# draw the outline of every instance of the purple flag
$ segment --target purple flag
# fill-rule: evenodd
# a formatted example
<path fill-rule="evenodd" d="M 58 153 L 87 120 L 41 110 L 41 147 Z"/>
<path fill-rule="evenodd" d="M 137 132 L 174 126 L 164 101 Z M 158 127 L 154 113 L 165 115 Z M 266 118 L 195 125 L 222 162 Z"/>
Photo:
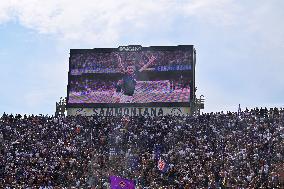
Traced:
<path fill-rule="evenodd" d="M 111 189 L 135 189 L 135 184 L 133 180 L 130 180 L 115 176 L 111 176 L 110 178 L 111 182 Z"/>

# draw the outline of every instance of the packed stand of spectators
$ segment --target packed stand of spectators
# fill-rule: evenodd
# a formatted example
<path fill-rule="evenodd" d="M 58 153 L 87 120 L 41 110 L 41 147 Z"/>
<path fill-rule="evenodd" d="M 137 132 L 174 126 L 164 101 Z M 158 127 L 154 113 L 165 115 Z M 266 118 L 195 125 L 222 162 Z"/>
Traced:
<path fill-rule="evenodd" d="M 92 79 L 78 78 L 75 80 L 70 80 L 69 87 L 71 93 L 74 92 L 79 92 L 88 93 L 86 92 L 96 91 L 100 92 L 105 91 L 111 91 L 116 90 L 116 88 L 118 81 Z M 170 89 L 173 90 L 181 89 L 186 88 L 190 88 L 190 80 L 188 79 L 179 78 L 174 80 L 173 79 L 169 81 L 170 83 Z M 156 80 L 153 80 L 146 82 L 149 83 L 152 81 L 161 81 L 157 78 Z M 157 88 L 164 88 L 167 86 L 161 86 Z M 163 81 L 167 81 L 169 80 L 165 80 Z"/>
<path fill-rule="evenodd" d="M 202 188 L 283 188 L 284 152 L 284 109 L 259 109 L 247 110 L 240 112 L 214 113 L 197 116 L 130 117 L 91 117 L 73 116 L 61 117 L 8 115 L 4 114 L 0 120 L 0 188 L 55 188 L 109 188 L 109 176 L 115 175 L 134 180 L 137 188 L 175 188 L 179 189 Z M 164 170 L 159 170 L 157 164 L 159 160 L 164 160 Z"/>
<path fill-rule="evenodd" d="M 86 68 L 90 69 L 101 68 L 113 68 L 117 67 L 117 63 L 114 62 L 113 59 L 112 53 L 86 53 L 82 54 L 75 54 L 70 57 L 70 69 L 82 69 Z"/>
<path fill-rule="evenodd" d="M 93 70 L 95 74 L 96 73 L 113 73 L 120 72 L 117 55 L 117 52 L 113 52 L 109 53 L 93 53 L 75 54 L 70 57 L 70 71 L 72 75 L 75 75 L 83 73 L 92 73 Z M 184 51 L 178 50 L 180 51 L 154 51 L 132 52 L 131 53 L 127 52 L 119 53 L 123 61 L 124 66 L 131 65 L 135 65 L 138 67 L 142 67 L 149 59 L 152 55 L 156 57 L 155 66 L 163 66 L 178 65 L 183 64 L 181 65 L 189 64 L 191 60 L 191 56 L 190 52 Z"/>
<path fill-rule="evenodd" d="M 117 82 L 117 81 L 98 80 L 85 79 L 79 79 L 75 80 L 71 80 L 69 85 L 70 89 L 70 92 L 82 92 L 84 93 L 94 91 L 107 91 L 114 90 Z"/>

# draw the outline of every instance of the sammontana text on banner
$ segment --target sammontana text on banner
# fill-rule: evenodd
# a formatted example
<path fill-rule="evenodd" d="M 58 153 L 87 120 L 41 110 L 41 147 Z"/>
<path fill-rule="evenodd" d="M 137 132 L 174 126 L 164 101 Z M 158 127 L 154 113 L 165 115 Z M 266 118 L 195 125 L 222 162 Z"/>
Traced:
<path fill-rule="evenodd" d="M 164 116 L 169 115 L 184 116 L 189 115 L 190 111 L 190 107 L 109 107 L 107 108 L 68 108 L 67 113 L 69 115 L 74 115 L 95 116 L 152 116 Z"/>

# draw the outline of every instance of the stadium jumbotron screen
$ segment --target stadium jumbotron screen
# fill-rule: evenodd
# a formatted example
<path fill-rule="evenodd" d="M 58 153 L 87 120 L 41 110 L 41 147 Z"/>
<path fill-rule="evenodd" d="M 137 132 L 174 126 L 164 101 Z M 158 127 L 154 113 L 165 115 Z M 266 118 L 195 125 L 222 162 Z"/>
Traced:
<path fill-rule="evenodd" d="M 69 74 L 68 83 L 68 99 L 67 103 L 72 105 L 81 104 L 137 104 L 174 103 L 189 103 L 190 99 L 192 74 L 193 50 L 192 46 L 156 47 L 143 47 L 139 46 L 135 48 L 81 49 L 71 49 L 70 54 Z"/>

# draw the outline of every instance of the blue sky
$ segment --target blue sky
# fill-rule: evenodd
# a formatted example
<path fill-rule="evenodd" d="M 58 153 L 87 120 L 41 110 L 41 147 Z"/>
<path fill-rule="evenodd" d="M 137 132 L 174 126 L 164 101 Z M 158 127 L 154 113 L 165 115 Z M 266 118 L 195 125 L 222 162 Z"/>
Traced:
<path fill-rule="evenodd" d="M 55 102 L 61 97 L 66 95 L 69 48 L 76 48 L 117 47 L 121 45 L 138 44 L 145 46 L 156 45 L 169 45 L 190 44 L 195 45 L 197 52 L 196 84 L 198 88 L 197 96 L 204 94 L 206 99 L 205 112 L 228 110 L 236 111 L 239 103 L 243 107 L 284 107 L 284 26 L 283 22 L 284 14 L 284 0 L 252 0 L 248 1 L 240 0 L 202 0 L 162 1 L 158 0 L 130 1 L 123 0 L 119 1 L 102 1 L 84 0 L 80 1 L 58 0 L 43 1 L 31 0 L 2 0 L 0 4 L 0 63 L 1 67 L 0 82 L 1 88 L 0 113 L 54 114 L 55 108 Z"/>

